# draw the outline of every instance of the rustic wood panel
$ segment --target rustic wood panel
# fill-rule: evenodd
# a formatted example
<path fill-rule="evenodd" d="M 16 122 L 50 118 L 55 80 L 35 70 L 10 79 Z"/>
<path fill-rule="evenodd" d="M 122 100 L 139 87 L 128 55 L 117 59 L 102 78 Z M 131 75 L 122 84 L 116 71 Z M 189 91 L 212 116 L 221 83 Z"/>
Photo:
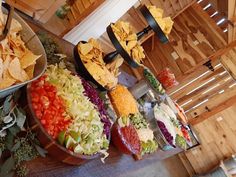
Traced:
<path fill-rule="evenodd" d="M 225 35 L 220 27 L 217 26 L 215 21 L 210 18 L 209 14 L 203 10 L 201 6 L 195 3 L 188 8 L 174 19 L 174 26 L 172 31 L 169 37 L 170 41 L 168 44 L 160 44 L 157 38 L 155 38 L 154 49 L 150 47 L 152 42 L 151 39 L 147 40 L 143 45 L 147 53 L 148 57 L 155 65 L 156 69 L 158 72 L 168 66 L 173 71 L 177 78 L 180 82 L 191 73 L 195 72 L 198 67 L 208 60 L 208 57 L 212 56 L 214 53 L 224 47 L 227 43 L 225 39 Z"/>
<path fill-rule="evenodd" d="M 63 19 L 58 18 L 55 14 L 51 16 L 51 18 L 45 23 L 41 25 L 47 30 L 58 36 L 62 37 L 63 36 L 69 31 L 77 25 L 82 21 L 97 8 L 106 0 L 95 0 L 91 1 L 83 0 L 75 0 L 72 4 L 68 4 L 70 5 L 70 9 L 67 14 L 65 18 Z M 64 4 L 60 4 L 63 5 L 65 4 L 65 0 L 64 0 Z"/>
<path fill-rule="evenodd" d="M 236 79 L 236 48 L 232 49 L 227 53 L 224 55 L 222 55 L 220 60 L 222 64 L 234 79 Z"/>
<path fill-rule="evenodd" d="M 230 0 L 226 1 L 228 2 L 227 13 L 228 11 L 228 18 L 230 22 L 228 25 L 228 42 L 231 42 L 235 40 L 236 38 L 236 25 L 235 27 L 236 23 L 236 1 L 234 0 Z"/>
<path fill-rule="evenodd" d="M 199 115 L 200 116 L 206 112 L 210 112 L 216 108 L 221 104 L 225 102 L 235 95 L 236 93 L 236 88 L 234 87 L 232 88 L 228 88 L 224 89 L 224 93 L 222 94 L 221 94 L 217 92 L 205 98 L 209 100 L 208 101 L 197 108 L 194 109 L 187 113 L 188 119 L 196 117 L 197 120 Z"/>
<path fill-rule="evenodd" d="M 39 1 L 37 0 L 7 0 L 6 2 L 13 6 L 19 10 L 32 17 L 41 23 L 46 23 L 54 14 L 59 7 L 65 3 L 65 0 L 56 0 L 52 1 L 44 0 Z"/>
<path fill-rule="evenodd" d="M 236 119 L 235 115 L 236 111 L 236 104 L 211 117 L 205 121 L 198 124 L 194 126 L 195 130 L 197 131 L 199 136 L 201 140 L 201 146 L 195 148 L 189 151 L 185 152 L 185 154 L 190 162 L 192 166 L 197 173 L 202 173 L 206 172 L 216 166 L 222 160 L 230 156 L 236 152 L 236 142 L 232 140 L 236 139 Z"/>

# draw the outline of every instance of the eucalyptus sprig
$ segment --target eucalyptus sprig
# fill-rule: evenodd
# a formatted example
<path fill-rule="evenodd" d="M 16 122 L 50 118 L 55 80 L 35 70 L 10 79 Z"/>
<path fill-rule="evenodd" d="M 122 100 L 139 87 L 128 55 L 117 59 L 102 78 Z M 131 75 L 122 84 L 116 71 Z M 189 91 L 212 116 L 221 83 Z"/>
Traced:
<path fill-rule="evenodd" d="M 21 177 L 26 176 L 28 172 L 27 168 L 24 164 L 25 161 L 29 161 L 34 159 L 40 155 L 41 156 L 45 157 L 46 151 L 40 147 L 39 141 L 37 139 L 35 134 L 31 130 L 27 124 L 26 119 L 26 115 L 23 109 L 20 108 L 17 104 L 17 100 L 19 97 L 18 93 L 9 96 L 3 100 L 2 100 L 0 108 L 0 159 L 3 154 L 8 154 L 8 158 L 3 160 L 0 164 L 0 177 L 12 177 L 15 175 Z"/>

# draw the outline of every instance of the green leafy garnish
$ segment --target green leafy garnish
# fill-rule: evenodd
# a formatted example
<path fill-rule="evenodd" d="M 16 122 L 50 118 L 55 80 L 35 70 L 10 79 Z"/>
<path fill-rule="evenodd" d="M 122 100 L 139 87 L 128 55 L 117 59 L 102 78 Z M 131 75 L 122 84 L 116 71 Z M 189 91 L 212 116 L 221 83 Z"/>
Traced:
<path fill-rule="evenodd" d="M 158 146 L 157 142 L 154 140 L 149 140 L 146 142 L 141 142 L 142 151 L 142 155 L 147 154 L 149 154 L 155 152 L 157 150 Z"/>

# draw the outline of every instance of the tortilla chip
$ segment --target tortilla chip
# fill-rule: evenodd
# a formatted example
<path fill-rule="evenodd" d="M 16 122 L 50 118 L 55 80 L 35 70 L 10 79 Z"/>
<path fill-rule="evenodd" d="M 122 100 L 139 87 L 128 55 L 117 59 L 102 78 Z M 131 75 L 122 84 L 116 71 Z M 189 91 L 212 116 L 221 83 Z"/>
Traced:
<path fill-rule="evenodd" d="M 29 50 L 28 49 L 24 56 L 20 59 L 20 62 L 22 69 L 28 68 L 27 67 L 35 64 L 37 59 L 41 57 L 41 55 L 36 55 L 34 54 Z"/>
<path fill-rule="evenodd" d="M 16 57 L 10 62 L 8 69 L 9 72 L 11 76 L 15 79 L 23 82 L 24 80 L 24 78 L 22 78 L 22 70 L 19 59 Z"/>
<path fill-rule="evenodd" d="M 28 80 L 29 80 L 29 76 L 27 74 L 25 70 L 21 70 L 22 80 L 22 82 L 24 82 Z"/>
<path fill-rule="evenodd" d="M 87 55 L 93 48 L 93 47 L 90 43 L 86 43 L 84 44 L 80 43 L 78 46 L 78 50 L 80 51 L 82 55 Z"/>
<path fill-rule="evenodd" d="M 164 13 L 163 9 L 158 8 L 155 6 L 147 6 L 147 7 L 154 18 L 158 24 L 167 37 L 168 37 L 167 35 L 171 34 L 170 33 L 174 22 L 172 21 L 171 17 L 167 17 L 163 18 L 163 11 Z"/>
<path fill-rule="evenodd" d="M 136 46 L 138 42 L 136 41 L 129 41 L 127 46 L 128 48 L 128 50 L 130 50 Z"/>
<path fill-rule="evenodd" d="M 25 71 L 27 74 L 30 80 L 31 79 L 32 79 L 34 75 L 34 69 L 35 65 L 30 65 L 32 66 L 28 66 L 25 70 Z"/>
<path fill-rule="evenodd" d="M 0 89 L 4 89 L 9 87 L 13 85 L 16 81 L 15 79 L 11 78 L 5 78 L 7 79 L 3 79 L 0 84 Z"/>

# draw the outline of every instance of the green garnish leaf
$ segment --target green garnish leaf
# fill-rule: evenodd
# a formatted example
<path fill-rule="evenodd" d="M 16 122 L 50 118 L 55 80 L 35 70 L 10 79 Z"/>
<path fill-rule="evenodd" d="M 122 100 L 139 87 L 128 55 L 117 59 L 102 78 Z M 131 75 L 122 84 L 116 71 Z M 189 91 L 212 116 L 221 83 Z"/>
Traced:
<path fill-rule="evenodd" d="M 18 127 L 22 130 L 26 119 L 26 115 L 24 113 L 22 109 L 16 109 L 16 115 L 17 117 L 16 122 Z"/>
<path fill-rule="evenodd" d="M 19 142 L 21 141 L 17 141 L 15 145 L 12 147 L 11 151 L 13 152 L 20 148 L 21 143 Z"/>
<path fill-rule="evenodd" d="M 1 167 L 1 170 L 0 177 L 4 177 L 8 175 L 7 174 L 11 172 L 11 169 L 12 171 L 15 165 L 15 162 L 13 157 L 12 156 L 10 157 L 5 161 Z"/>
<path fill-rule="evenodd" d="M 36 150 L 37 150 L 40 155 L 40 156 L 45 157 L 46 157 L 47 151 L 39 146 L 37 145 L 35 145 Z"/>
<path fill-rule="evenodd" d="M 11 109 L 11 103 L 12 95 L 11 95 L 7 97 L 4 102 L 3 106 L 3 110 L 2 114 L 4 114 L 1 116 L 5 116 L 9 114 Z"/>
<path fill-rule="evenodd" d="M 9 130 L 12 135 L 15 136 L 21 131 L 19 127 L 17 126 L 12 126 L 14 127 L 10 127 Z"/>
<path fill-rule="evenodd" d="M 10 150 L 11 150 L 12 146 L 13 146 L 13 142 L 14 138 L 13 134 L 9 133 L 7 133 L 5 144 L 7 149 Z"/>

